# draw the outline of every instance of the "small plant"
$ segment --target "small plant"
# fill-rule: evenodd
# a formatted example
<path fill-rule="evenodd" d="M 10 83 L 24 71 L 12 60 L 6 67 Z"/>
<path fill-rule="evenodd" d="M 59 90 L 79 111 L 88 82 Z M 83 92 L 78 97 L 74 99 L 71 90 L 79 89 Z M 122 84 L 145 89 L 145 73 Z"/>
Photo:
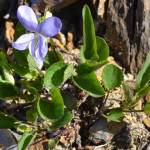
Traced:
<path fill-rule="evenodd" d="M 147 94 L 150 88 L 150 75 L 149 71 L 150 65 L 150 54 L 148 54 L 147 58 L 142 68 L 137 77 L 135 92 L 123 81 L 123 71 L 115 65 L 108 63 L 107 59 L 109 55 L 109 47 L 103 38 L 96 36 L 92 16 L 89 8 L 86 4 L 83 9 L 83 44 L 80 55 L 80 63 L 76 66 L 71 65 L 64 62 L 62 54 L 61 54 L 54 50 L 53 43 L 49 38 L 55 36 L 61 29 L 62 24 L 59 18 L 55 17 L 50 17 L 46 19 L 42 18 L 43 22 L 41 21 L 38 25 L 38 21 L 32 9 L 26 6 L 21 6 L 18 8 L 17 15 L 20 22 L 30 33 L 23 34 L 12 44 L 14 48 L 14 55 L 13 60 L 7 58 L 7 56 L 4 52 L 0 52 L 0 96 L 1 100 L 7 101 L 11 104 L 15 103 L 16 105 L 9 110 L 6 110 L 0 113 L 0 128 L 16 129 L 18 132 L 22 133 L 22 136 L 18 143 L 18 150 L 25 150 L 30 143 L 39 138 L 44 134 L 48 134 L 52 135 L 62 127 L 65 127 L 73 118 L 73 111 L 65 105 L 64 98 L 61 93 L 61 89 L 64 83 L 71 79 L 73 84 L 91 96 L 98 100 L 102 97 L 107 100 L 108 93 L 120 86 L 124 89 L 124 100 L 120 108 L 114 108 L 108 111 L 108 113 L 102 115 L 110 120 L 120 122 L 123 117 L 123 112 L 132 110 L 139 99 Z M 18 107 L 28 106 L 26 112 L 26 116 L 23 116 L 23 119 L 18 119 L 18 117 L 13 115 L 18 108 Z M 96 71 L 103 66 L 102 81 L 98 80 L 96 73 Z M 147 114 L 150 114 L 150 103 L 147 103 L 142 111 L 144 110 Z M 53 140 L 53 144 L 58 142 L 58 136 L 52 136 L 49 140 Z M 48 51 L 48 44 L 49 40 L 52 47 L 53 51 Z M 25 50 L 29 48 L 29 51 Z"/>
<path fill-rule="evenodd" d="M 132 110 L 132 112 L 135 105 L 136 105 L 139 100 L 140 100 L 149 93 L 150 89 L 150 82 L 149 84 L 150 78 L 150 74 L 149 70 L 150 66 L 150 53 L 148 53 L 146 60 L 143 65 L 137 76 L 136 81 L 136 85 L 135 90 L 131 89 L 128 84 L 124 83 L 123 82 L 123 86 L 122 86 L 124 91 L 125 99 L 123 103 L 123 108 L 128 110 Z M 138 110 L 142 112 L 143 111 L 147 114 L 149 115 L 150 114 L 150 110 L 149 108 L 150 104 L 148 103 L 144 106 L 143 110 Z"/>

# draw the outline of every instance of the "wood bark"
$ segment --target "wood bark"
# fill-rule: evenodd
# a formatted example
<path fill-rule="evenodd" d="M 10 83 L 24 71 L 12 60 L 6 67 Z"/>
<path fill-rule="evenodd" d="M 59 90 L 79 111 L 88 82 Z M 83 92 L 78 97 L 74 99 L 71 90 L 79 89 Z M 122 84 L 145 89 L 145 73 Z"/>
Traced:
<path fill-rule="evenodd" d="M 108 42 L 114 54 L 118 56 L 119 60 L 123 65 L 125 67 L 132 73 L 133 73 L 137 72 L 143 63 L 145 59 L 146 55 L 150 48 L 150 1 L 148 0 L 105 0 L 105 4 L 107 3 L 107 7 L 106 5 L 103 4 L 105 8 L 104 12 L 106 17 L 101 16 L 99 15 L 99 16 L 104 23 L 105 21 L 106 27 L 106 32 L 104 36 Z M 104 0 L 99 0 L 98 8 L 103 6 L 102 5 L 102 1 Z M 102 13 L 97 12 L 97 14 L 101 14 Z M 99 29 L 102 26 L 98 26 Z"/>

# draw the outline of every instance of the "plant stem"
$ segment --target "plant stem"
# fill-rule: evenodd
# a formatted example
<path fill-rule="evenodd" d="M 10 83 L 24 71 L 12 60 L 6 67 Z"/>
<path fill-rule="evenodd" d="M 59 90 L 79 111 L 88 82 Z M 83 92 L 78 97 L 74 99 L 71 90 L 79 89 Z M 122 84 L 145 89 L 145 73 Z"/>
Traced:
<path fill-rule="evenodd" d="M 123 112 L 144 112 L 144 110 L 123 110 Z"/>
<path fill-rule="evenodd" d="M 109 94 L 109 92 L 108 92 L 105 97 L 103 101 L 103 104 L 101 105 L 99 109 L 100 109 L 100 115 L 103 114 L 104 108 L 106 107 L 104 107 L 107 101 Z"/>

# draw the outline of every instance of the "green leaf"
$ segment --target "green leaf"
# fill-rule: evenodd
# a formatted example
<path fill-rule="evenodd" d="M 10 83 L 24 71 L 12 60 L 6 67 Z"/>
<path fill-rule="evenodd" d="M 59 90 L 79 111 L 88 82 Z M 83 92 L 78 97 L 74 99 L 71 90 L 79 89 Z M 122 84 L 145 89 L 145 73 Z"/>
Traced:
<path fill-rule="evenodd" d="M 8 64 L 7 58 L 5 53 L 1 51 L 0 52 L 0 66 L 7 66 Z"/>
<path fill-rule="evenodd" d="M 107 59 L 109 55 L 109 48 L 106 42 L 103 38 L 97 36 L 96 38 L 97 46 L 97 53 L 99 57 L 99 60 L 98 61 L 102 62 L 107 60 Z"/>
<path fill-rule="evenodd" d="M 26 113 L 26 117 L 29 122 L 35 122 L 36 121 L 38 117 L 38 113 L 36 109 L 32 108 L 33 109 L 29 109 Z"/>
<path fill-rule="evenodd" d="M 15 28 L 15 39 L 16 39 L 26 32 L 25 28 L 18 22 Z"/>
<path fill-rule="evenodd" d="M 13 77 L 11 69 L 7 60 L 7 58 L 4 52 L 0 52 L 0 98 L 5 98 L 13 96 L 16 96 L 18 94 L 17 89 L 14 85 L 15 84 L 14 77 Z"/>
<path fill-rule="evenodd" d="M 4 83 L 8 83 L 14 85 L 15 83 L 14 78 L 10 69 L 9 69 L 4 66 L 2 67 L 0 67 L 0 82 Z"/>
<path fill-rule="evenodd" d="M 48 68 L 53 64 L 59 61 L 63 61 L 63 57 L 62 56 L 59 52 L 55 51 L 49 51 L 45 58 L 45 64 L 46 68 Z"/>
<path fill-rule="evenodd" d="M 17 131 L 20 132 L 24 133 L 25 132 L 31 132 L 32 130 L 32 129 L 29 125 L 25 124 L 19 124 L 17 127 Z"/>
<path fill-rule="evenodd" d="M 147 102 L 144 107 L 144 111 L 146 114 L 150 115 L 150 102 Z"/>
<path fill-rule="evenodd" d="M 137 76 L 136 83 L 136 90 L 139 90 L 143 88 L 150 80 L 150 52 L 149 52 L 146 58 L 146 60 L 142 67 Z"/>
<path fill-rule="evenodd" d="M 150 90 L 150 84 L 149 83 L 147 84 L 142 88 L 140 89 L 136 92 L 136 98 L 139 99 L 142 97 L 146 96 L 148 94 Z"/>
<path fill-rule="evenodd" d="M 39 93 L 39 91 L 40 93 L 43 87 L 43 79 L 39 77 L 40 78 L 36 78 L 35 80 L 28 81 L 24 81 L 23 84 L 28 91 L 32 94 L 34 95 Z"/>
<path fill-rule="evenodd" d="M 134 95 L 133 94 L 133 90 L 129 87 L 127 83 L 123 83 L 122 85 L 124 94 L 124 98 L 123 105 L 125 108 L 129 108 L 132 104 Z"/>
<path fill-rule="evenodd" d="M 72 118 L 73 118 L 73 116 L 71 112 L 67 110 L 66 109 L 62 118 L 54 122 L 53 123 L 51 129 L 54 130 L 55 130 L 62 127 L 70 122 L 71 122 Z"/>
<path fill-rule="evenodd" d="M 0 129 L 8 129 L 15 128 L 16 124 L 16 122 L 17 120 L 13 117 L 7 115 L 3 113 L 0 113 Z"/>
<path fill-rule="evenodd" d="M 0 82 L 0 98 L 7 98 L 11 97 L 16 96 L 18 95 L 18 91 L 16 87 L 9 83 L 6 82 L 2 83 L 4 82 Z"/>
<path fill-rule="evenodd" d="M 13 85 L 14 85 L 15 82 L 13 76 L 9 70 L 4 67 L 0 67 L 0 82 L 5 83 L 9 83 Z"/>
<path fill-rule="evenodd" d="M 77 86 L 81 89 L 87 92 L 88 92 L 88 94 L 94 97 L 100 97 L 104 96 L 104 90 L 101 85 L 97 78 L 95 73 L 93 72 L 85 74 L 84 74 L 80 76 L 81 75 L 75 76 L 74 75 L 73 80 L 76 86 Z"/>
<path fill-rule="evenodd" d="M 86 63 L 79 64 L 76 69 L 76 72 L 80 75 L 86 74 L 91 72 L 95 71 L 107 63 L 108 62 L 98 63 L 94 63 L 94 64 L 86 62 Z"/>
<path fill-rule="evenodd" d="M 105 66 L 103 70 L 102 76 L 102 80 L 106 89 L 110 91 L 111 89 L 112 91 L 115 87 L 119 87 L 123 79 L 123 72 L 116 66 L 112 64 L 109 64 Z"/>
<path fill-rule="evenodd" d="M 28 55 L 28 51 L 24 50 L 26 51 L 20 51 L 22 52 L 15 50 L 13 50 L 14 58 L 13 64 L 12 62 L 10 65 L 14 70 L 15 72 L 16 73 L 21 76 L 25 76 L 26 74 L 30 72 L 28 65 L 27 57 Z"/>
<path fill-rule="evenodd" d="M 28 54 L 27 59 L 29 69 L 32 74 L 33 71 L 36 75 L 37 74 L 39 73 L 37 64 L 36 64 L 34 59 L 33 58 L 30 54 Z"/>
<path fill-rule="evenodd" d="M 25 75 L 29 73 L 29 69 L 26 67 L 16 63 L 14 63 L 10 64 L 10 65 L 15 72 L 17 74 L 22 77 L 27 76 Z"/>
<path fill-rule="evenodd" d="M 14 58 L 14 62 L 19 65 L 26 67 L 28 67 L 28 63 L 27 58 L 28 54 L 28 50 L 20 51 L 13 49 Z"/>
<path fill-rule="evenodd" d="M 48 146 L 49 150 L 51 150 L 55 149 L 56 145 L 60 142 L 59 141 L 58 139 L 49 139 L 48 142 Z"/>
<path fill-rule="evenodd" d="M 31 133 L 25 132 L 22 136 L 18 143 L 18 150 L 26 150 L 30 143 L 31 144 L 33 142 L 36 137 L 37 134 L 35 133 Z"/>
<path fill-rule="evenodd" d="M 64 90 L 62 94 L 65 107 L 70 110 L 72 110 L 76 108 L 77 107 L 77 103 L 78 101 L 74 95 L 74 93 L 73 93 L 69 90 Z"/>
<path fill-rule="evenodd" d="M 122 121 L 124 115 L 121 109 L 119 108 L 115 108 L 111 110 L 105 115 L 103 116 L 105 117 L 109 120 L 107 121 L 113 121 L 118 122 Z"/>
<path fill-rule="evenodd" d="M 14 69 L 15 73 L 22 77 L 30 80 L 32 79 L 32 80 L 37 78 L 38 74 L 39 74 L 37 66 L 35 63 L 34 59 L 32 57 L 28 52 L 29 51 L 24 50 L 26 51 L 20 51 L 22 52 L 15 50 L 14 51 L 14 58 L 15 56 L 14 62 L 10 64 L 13 69 Z"/>
<path fill-rule="evenodd" d="M 11 84 L 14 85 L 15 83 L 15 81 L 11 71 L 10 70 L 3 67 L 3 69 L 2 69 L 5 80 L 6 81 Z"/>
<path fill-rule="evenodd" d="M 97 47 L 96 40 L 95 29 L 94 24 L 90 10 L 91 9 L 87 6 L 89 5 L 85 5 L 82 12 L 83 20 L 83 47 L 81 51 L 81 53 L 83 53 L 84 58 L 88 60 L 94 60 L 94 61 L 98 59 L 98 56 L 96 50 L 97 52 Z"/>
<path fill-rule="evenodd" d="M 47 100 L 42 100 L 42 99 L 38 101 L 37 105 L 37 109 L 39 114 L 43 119 L 48 120 L 56 120 L 61 118 L 64 114 L 64 106 L 63 99 L 60 93 L 59 89 L 55 88 L 51 89 L 51 101 Z"/>
<path fill-rule="evenodd" d="M 12 74 L 12 71 L 10 67 L 5 53 L 4 52 L 0 52 L 0 82 L 3 81 L 1 82 L 6 82 L 14 85 L 15 83 L 14 78 Z"/>
<path fill-rule="evenodd" d="M 61 61 L 59 62 L 58 62 L 50 66 L 50 67 L 46 72 L 45 76 L 44 77 L 44 82 L 45 88 L 46 86 L 49 90 L 50 89 L 54 87 L 57 87 L 64 83 L 68 78 L 70 78 L 73 72 L 73 68 L 72 65 L 65 64 L 65 63 Z"/>

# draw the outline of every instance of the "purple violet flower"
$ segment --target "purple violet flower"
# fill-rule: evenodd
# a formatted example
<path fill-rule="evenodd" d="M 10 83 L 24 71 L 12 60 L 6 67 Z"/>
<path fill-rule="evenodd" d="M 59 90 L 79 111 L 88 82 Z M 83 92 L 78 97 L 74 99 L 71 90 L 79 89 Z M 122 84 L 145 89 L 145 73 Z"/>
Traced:
<path fill-rule="evenodd" d="M 20 51 L 24 50 L 28 48 L 30 53 L 34 59 L 39 69 L 41 69 L 42 68 L 44 59 L 48 51 L 47 37 L 52 37 L 56 35 L 61 30 L 62 24 L 60 19 L 56 17 L 50 17 L 46 19 L 42 22 L 38 24 L 38 21 L 36 16 L 34 12 L 30 7 L 23 5 L 21 7 L 20 5 L 17 11 L 17 16 L 20 22 L 28 31 L 33 32 L 31 33 L 23 34 L 23 35 L 19 37 L 16 41 L 12 43 L 12 46 L 16 49 L 20 50 Z"/>

